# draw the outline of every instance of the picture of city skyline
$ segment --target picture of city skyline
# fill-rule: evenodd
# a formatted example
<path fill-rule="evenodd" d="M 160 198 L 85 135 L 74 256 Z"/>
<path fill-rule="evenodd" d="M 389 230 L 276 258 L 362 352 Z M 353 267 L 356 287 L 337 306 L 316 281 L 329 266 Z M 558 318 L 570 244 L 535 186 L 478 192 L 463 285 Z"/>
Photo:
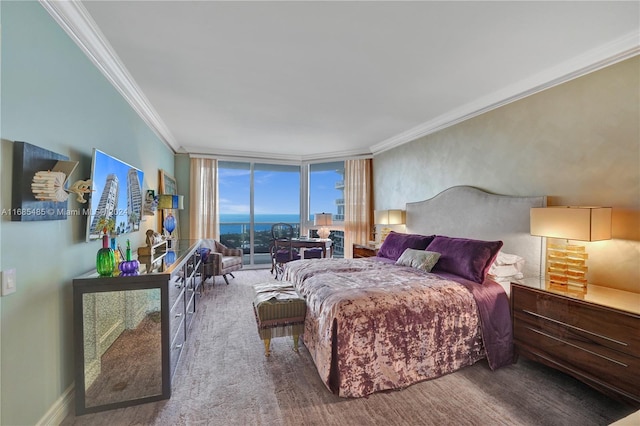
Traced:
<path fill-rule="evenodd" d="M 100 238 L 102 231 L 99 226 L 100 218 L 111 218 L 114 222 L 114 233 L 119 234 L 133 232 L 139 230 L 142 211 L 142 205 L 143 197 L 142 192 L 143 172 L 138 169 L 99 150 L 94 149 L 92 169 L 92 191 L 90 202 L 87 237 L 88 240 Z"/>

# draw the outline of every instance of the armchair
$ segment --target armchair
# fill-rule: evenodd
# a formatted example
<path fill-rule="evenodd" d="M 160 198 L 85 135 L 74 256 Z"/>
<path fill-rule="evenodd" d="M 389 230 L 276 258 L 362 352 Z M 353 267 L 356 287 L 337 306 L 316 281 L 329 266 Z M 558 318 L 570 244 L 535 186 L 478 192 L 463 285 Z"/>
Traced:
<path fill-rule="evenodd" d="M 229 284 L 227 274 L 234 278 L 232 272 L 242 269 L 243 265 L 243 250 L 228 248 L 219 242 L 213 239 L 202 239 L 202 246 L 211 249 L 211 251 L 204 264 L 204 280 L 206 281 L 209 277 L 213 277 L 214 284 L 216 276 L 222 276 L 227 284 Z"/>

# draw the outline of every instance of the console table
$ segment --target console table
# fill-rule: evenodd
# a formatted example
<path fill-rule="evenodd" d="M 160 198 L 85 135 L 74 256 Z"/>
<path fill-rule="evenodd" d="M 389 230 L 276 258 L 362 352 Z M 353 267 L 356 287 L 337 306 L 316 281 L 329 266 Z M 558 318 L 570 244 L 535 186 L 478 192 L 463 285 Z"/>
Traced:
<path fill-rule="evenodd" d="M 171 381 L 188 337 L 197 306 L 197 297 L 201 292 L 203 265 L 200 250 L 201 240 L 179 240 L 173 242 L 172 248 L 156 256 L 139 256 L 140 266 L 138 275 L 101 277 L 95 271 L 73 279 L 75 381 L 75 402 L 77 415 L 118 408 L 169 398 L 171 394 Z"/>
<path fill-rule="evenodd" d="M 511 283 L 511 302 L 514 338 L 516 353 L 562 371 L 606 394 L 634 405 L 640 405 L 640 306 L 640 294 L 588 284 L 586 291 L 576 291 L 542 282 L 538 280 Z"/>

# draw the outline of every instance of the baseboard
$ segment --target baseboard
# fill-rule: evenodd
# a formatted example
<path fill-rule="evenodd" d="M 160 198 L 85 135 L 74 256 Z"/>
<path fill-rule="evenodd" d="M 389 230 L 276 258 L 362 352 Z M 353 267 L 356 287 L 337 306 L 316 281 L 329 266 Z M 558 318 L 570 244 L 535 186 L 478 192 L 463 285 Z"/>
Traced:
<path fill-rule="evenodd" d="M 63 393 L 36 424 L 36 426 L 59 426 L 65 418 L 72 412 L 74 400 L 74 384 L 72 383 Z"/>

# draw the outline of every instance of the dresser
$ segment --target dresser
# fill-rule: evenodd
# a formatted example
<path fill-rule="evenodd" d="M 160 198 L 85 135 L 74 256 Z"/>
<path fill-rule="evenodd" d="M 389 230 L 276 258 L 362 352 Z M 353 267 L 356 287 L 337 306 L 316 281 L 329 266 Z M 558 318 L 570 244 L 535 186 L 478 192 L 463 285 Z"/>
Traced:
<path fill-rule="evenodd" d="M 151 256 L 139 256 L 140 268 L 136 275 L 100 277 L 95 271 L 73 279 L 75 400 L 77 415 L 118 408 L 169 398 L 171 394 L 171 381 L 177 369 L 180 357 L 187 343 L 202 287 L 203 265 L 199 240 L 174 240 L 171 249 Z"/>
<path fill-rule="evenodd" d="M 636 406 L 640 404 L 640 294 L 588 284 L 586 291 L 574 291 L 535 280 L 511 284 L 511 305 L 513 322 L 514 342 L 517 354 L 545 364 L 564 372 L 608 395 Z"/>

